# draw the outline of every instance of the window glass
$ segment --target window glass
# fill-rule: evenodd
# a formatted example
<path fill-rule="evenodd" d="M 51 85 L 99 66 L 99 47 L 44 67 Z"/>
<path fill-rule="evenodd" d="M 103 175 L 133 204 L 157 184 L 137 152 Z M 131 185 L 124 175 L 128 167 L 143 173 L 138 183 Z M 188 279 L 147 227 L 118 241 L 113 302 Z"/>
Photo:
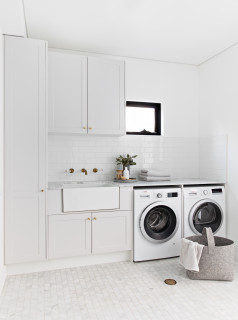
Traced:
<path fill-rule="evenodd" d="M 126 114 L 126 130 L 127 134 L 150 135 L 161 135 L 161 107 L 160 103 L 143 102 L 127 101 Z"/>
<path fill-rule="evenodd" d="M 126 110 L 126 131 L 129 132 L 139 132 L 145 130 L 151 132 L 155 132 L 155 109 L 153 108 L 133 107 L 129 107 L 129 105 Z"/>

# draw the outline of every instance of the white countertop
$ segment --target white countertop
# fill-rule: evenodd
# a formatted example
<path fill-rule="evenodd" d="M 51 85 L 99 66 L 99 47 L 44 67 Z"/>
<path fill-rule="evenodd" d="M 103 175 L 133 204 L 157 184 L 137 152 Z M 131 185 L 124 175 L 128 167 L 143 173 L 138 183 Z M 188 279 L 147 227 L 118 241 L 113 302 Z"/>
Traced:
<path fill-rule="evenodd" d="M 225 184 L 225 182 L 223 181 L 206 180 L 196 179 L 171 179 L 173 180 L 165 181 L 151 182 L 143 181 L 139 181 L 132 183 L 121 183 L 110 181 L 99 181 L 83 182 L 82 184 L 78 184 L 82 187 L 83 183 L 84 184 L 86 185 L 91 183 L 91 184 L 110 183 L 116 186 L 123 187 L 153 187 L 159 186 L 157 187 L 166 186 L 176 186 L 197 185 L 208 185 Z M 68 181 L 64 181 L 60 182 L 49 182 L 48 189 L 49 190 L 56 190 L 63 189 L 63 185 L 66 184 L 71 184 L 76 183 L 78 182 Z"/>
<path fill-rule="evenodd" d="M 115 183 L 114 181 L 114 184 L 120 185 L 127 186 L 127 185 L 135 187 L 140 187 L 159 186 L 170 186 L 174 185 L 178 186 L 191 185 L 208 185 L 219 184 L 223 184 L 226 182 L 206 180 L 196 179 L 171 179 L 173 180 L 165 181 L 152 182 L 142 181 L 138 181 L 134 183 Z"/>

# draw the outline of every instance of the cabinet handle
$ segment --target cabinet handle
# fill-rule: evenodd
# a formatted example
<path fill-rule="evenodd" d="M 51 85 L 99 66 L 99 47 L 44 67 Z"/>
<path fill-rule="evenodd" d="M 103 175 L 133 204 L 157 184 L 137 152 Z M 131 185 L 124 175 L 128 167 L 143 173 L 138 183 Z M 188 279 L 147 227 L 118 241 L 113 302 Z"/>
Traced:
<path fill-rule="evenodd" d="M 96 217 L 94 217 L 93 220 L 96 220 Z"/>
<path fill-rule="evenodd" d="M 92 130 L 92 127 L 89 127 L 89 130 Z"/>
<path fill-rule="evenodd" d="M 44 192 L 44 189 L 39 190 L 42 192 Z"/>
<path fill-rule="evenodd" d="M 91 220 L 88 216 L 87 220 Z"/>

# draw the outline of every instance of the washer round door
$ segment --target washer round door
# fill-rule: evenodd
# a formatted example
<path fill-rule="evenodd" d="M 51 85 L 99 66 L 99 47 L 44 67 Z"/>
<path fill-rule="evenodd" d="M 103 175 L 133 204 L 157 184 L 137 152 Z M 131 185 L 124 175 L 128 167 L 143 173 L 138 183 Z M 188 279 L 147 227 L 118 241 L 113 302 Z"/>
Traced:
<path fill-rule="evenodd" d="M 148 206 L 143 212 L 141 216 L 140 223 L 141 232 L 146 239 L 152 242 L 160 243 L 165 242 L 172 238 L 176 232 L 178 228 L 179 222 L 174 210 L 171 206 L 162 204 L 157 202 Z"/>
<path fill-rule="evenodd" d="M 219 230 L 222 224 L 223 220 L 223 212 L 219 204 L 212 200 L 208 199 L 205 199 L 200 201 L 192 207 L 192 208 L 189 215 L 189 223 L 191 228 L 195 234 L 200 235 L 202 234 L 202 231 L 204 227 L 210 227 L 212 230 L 214 234 Z"/>

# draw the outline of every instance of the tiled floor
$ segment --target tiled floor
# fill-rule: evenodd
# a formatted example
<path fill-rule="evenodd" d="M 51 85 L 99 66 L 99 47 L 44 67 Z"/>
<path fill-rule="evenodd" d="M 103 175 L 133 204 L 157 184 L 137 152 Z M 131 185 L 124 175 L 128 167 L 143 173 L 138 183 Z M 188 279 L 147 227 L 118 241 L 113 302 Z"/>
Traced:
<path fill-rule="evenodd" d="M 238 268 L 236 264 L 236 279 L 232 282 L 192 281 L 187 278 L 184 270 L 179 264 L 177 259 L 169 259 L 160 261 L 144 262 L 135 264 L 128 262 L 115 263 L 36 273 L 8 277 L 0 301 L 0 319 L 29 320 L 42 319 L 93 320 L 116 320 L 120 319 L 171 320 L 175 319 L 186 320 L 206 319 L 213 320 L 238 320 Z M 177 286 L 167 286 L 163 281 L 167 278 L 173 278 L 177 280 Z"/>

